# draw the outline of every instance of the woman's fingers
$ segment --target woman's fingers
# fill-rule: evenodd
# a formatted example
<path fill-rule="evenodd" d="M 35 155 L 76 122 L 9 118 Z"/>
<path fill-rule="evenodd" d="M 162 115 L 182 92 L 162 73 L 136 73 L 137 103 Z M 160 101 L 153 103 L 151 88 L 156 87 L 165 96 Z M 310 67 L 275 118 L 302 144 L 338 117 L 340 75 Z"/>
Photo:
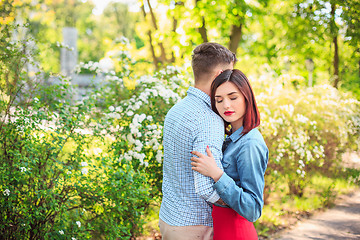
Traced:
<path fill-rule="evenodd" d="M 200 157 L 205 157 L 205 155 L 197 151 L 191 151 L 190 153 L 197 156 L 197 157 L 202 158 Z M 206 149 L 207 156 L 212 157 L 213 157 L 213 156 L 210 149 L 209 150 L 209 146 L 207 146 Z"/>
<path fill-rule="evenodd" d="M 209 150 L 209 146 L 207 146 L 206 151 L 207 155 L 212 158 L 213 156 L 210 149 Z"/>
<path fill-rule="evenodd" d="M 201 157 L 205 155 L 197 151 L 193 151 L 191 152 L 190 153 L 195 155 L 199 157 Z"/>
<path fill-rule="evenodd" d="M 192 170 L 199 172 L 199 171 L 196 167 L 192 167 Z"/>

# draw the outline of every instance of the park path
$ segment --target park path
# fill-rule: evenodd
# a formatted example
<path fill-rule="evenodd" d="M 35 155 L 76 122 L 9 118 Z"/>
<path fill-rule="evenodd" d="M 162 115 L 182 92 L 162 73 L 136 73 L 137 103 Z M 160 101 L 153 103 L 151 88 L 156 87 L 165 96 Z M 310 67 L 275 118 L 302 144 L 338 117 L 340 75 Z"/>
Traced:
<path fill-rule="evenodd" d="M 295 225 L 290 229 L 279 233 L 272 239 L 281 240 L 301 240 L 305 239 L 328 240 L 351 240 L 360 239 L 360 190 L 344 197 L 335 207 L 322 212 L 317 213 L 308 219 L 302 221 Z"/>

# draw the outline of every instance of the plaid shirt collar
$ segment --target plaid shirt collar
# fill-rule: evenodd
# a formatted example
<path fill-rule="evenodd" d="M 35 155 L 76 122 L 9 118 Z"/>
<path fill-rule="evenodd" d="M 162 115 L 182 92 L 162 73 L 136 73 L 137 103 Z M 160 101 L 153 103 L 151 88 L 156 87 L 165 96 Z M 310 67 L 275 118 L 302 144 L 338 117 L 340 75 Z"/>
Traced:
<path fill-rule="evenodd" d="M 199 89 L 194 87 L 190 87 L 187 92 L 188 95 L 192 95 L 202 100 L 211 108 L 211 103 L 210 96 L 208 95 L 204 92 Z"/>

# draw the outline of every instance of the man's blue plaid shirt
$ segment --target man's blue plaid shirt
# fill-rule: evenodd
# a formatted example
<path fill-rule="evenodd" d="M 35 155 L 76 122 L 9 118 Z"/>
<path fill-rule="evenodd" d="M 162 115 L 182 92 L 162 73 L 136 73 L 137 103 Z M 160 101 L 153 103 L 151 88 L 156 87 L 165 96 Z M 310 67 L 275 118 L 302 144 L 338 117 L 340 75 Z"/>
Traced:
<path fill-rule="evenodd" d="M 163 195 L 159 217 L 166 223 L 173 226 L 180 226 L 199 225 L 212 226 L 212 219 L 211 214 L 212 208 L 211 204 L 219 200 L 219 196 L 213 187 L 214 182 L 211 178 L 204 176 L 197 172 L 191 169 L 191 151 L 195 150 L 205 154 L 206 146 L 208 145 L 219 167 L 223 169 L 221 164 L 222 152 L 222 146 L 224 138 L 224 124 L 222 118 L 212 111 L 211 106 L 210 98 L 207 94 L 196 88 L 190 87 L 187 92 L 187 96 L 171 108 L 167 114 L 165 119 L 163 141 L 164 151 L 163 174 L 163 183 L 162 187 Z"/>

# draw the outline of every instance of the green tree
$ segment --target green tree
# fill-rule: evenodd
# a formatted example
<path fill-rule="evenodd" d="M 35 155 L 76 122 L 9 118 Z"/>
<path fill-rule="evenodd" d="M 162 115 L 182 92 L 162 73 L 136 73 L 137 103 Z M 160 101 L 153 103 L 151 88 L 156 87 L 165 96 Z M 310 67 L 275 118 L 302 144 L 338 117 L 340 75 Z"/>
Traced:
<path fill-rule="evenodd" d="M 343 68 L 342 61 L 340 55 L 344 50 L 340 48 L 340 41 L 342 42 L 344 37 L 342 32 L 348 28 L 348 34 L 352 34 L 353 25 L 356 20 L 356 11 L 351 10 L 357 3 L 356 1 L 351 3 L 345 1 L 333 0 L 328 1 L 314 0 L 309 0 L 305 1 L 300 1 L 294 5 L 298 20 L 300 18 L 306 23 L 303 27 L 306 32 L 313 32 L 314 36 L 322 39 L 326 42 L 331 42 L 330 48 L 332 59 L 331 64 L 332 62 L 332 78 L 333 86 L 337 88 L 341 79 L 341 68 Z M 356 34 L 353 43 L 357 41 Z"/>

